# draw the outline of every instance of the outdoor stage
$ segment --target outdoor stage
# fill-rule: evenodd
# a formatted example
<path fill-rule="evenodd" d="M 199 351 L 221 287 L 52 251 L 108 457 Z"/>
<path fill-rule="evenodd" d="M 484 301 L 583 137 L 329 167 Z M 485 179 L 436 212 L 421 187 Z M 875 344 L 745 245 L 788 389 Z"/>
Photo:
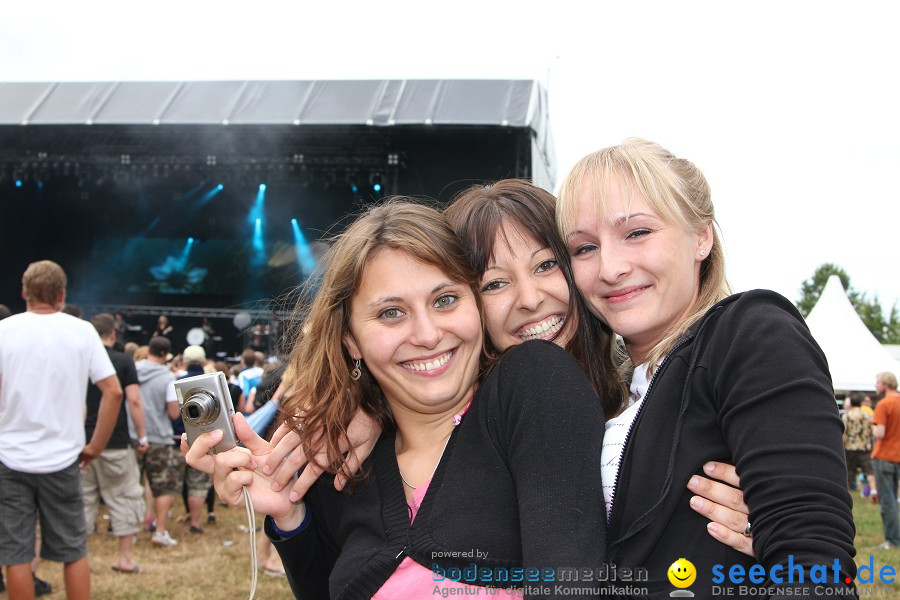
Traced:
<path fill-rule="evenodd" d="M 88 315 L 98 310 L 131 311 L 144 331 L 161 311 L 177 320 L 183 333 L 204 316 L 214 320 L 229 355 L 246 343 L 252 325 L 269 325 L 275 338 L 288 303 L 284 295 L 312 274 L 331 234 L 339 232 L 348 216 L 367 204 L 398 194 L 430 198 L 444 204 L 470 184 L 524 176 L 552 190 L 555 158 L 547 117 L 547 94 L 535 81 L 490 81 L 393 80 L 389 81 L 287 81 L 111 83 L 0 83 L 0 248 L 0 303 L 22 311 L 19 282 L 27 263 L 44 258 L 58 261 L 69 275 L 68 300 L 85 308 Z"/>

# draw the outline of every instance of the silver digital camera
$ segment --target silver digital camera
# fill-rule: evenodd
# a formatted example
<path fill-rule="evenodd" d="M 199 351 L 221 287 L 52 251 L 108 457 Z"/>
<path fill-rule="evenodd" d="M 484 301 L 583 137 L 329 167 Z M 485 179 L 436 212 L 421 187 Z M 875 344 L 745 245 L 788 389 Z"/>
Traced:
<path fill-rule="evenodd" d="M 229 450 L 237 446 L 238 442 L 233 426 L 232 419 L 234 412 L 232 401 L 224 374 L 218 372 L 185 378 L 174 382 L 175 390 L 186 432 L 188 445 L 192 445 L 199 435 L 218 429 L 223 430 L 223 440 L 211 449 L 213 454 Z"/>

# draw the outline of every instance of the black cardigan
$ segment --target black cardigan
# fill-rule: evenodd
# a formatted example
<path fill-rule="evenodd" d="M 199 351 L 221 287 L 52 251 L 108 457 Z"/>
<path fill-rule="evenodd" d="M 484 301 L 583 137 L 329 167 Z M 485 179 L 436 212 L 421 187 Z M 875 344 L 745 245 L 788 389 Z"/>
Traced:
<path fill-rule="evenodd" d="M 829 581 L 833 581 L 832 565 L 837 558 L 842 566 L 840 581 L 855 576 L 854 529 L 842 441 L 842 427 L 824 355 L 793 305 L 776 293 L 758 290 L 732 296 L 717 305 L 677 344 L 656 373 L 626 443 L 609 524 L 609 560 L 621 566 L 648 568 L 650 596 L 667 597 L 674 588 L 667 579 L 667 569 L 677 558 L 686 557 L 697 568 L 696 582 L 688 588 L 699 598 L 713 598 L 713 585 L 731 589 L 740 598 L 740 586 L 729 583 L 729 566 L 742 565 L 746 573 L 756 561 L 714 540 L 705 530 L 705 519 L 689 507 L 688 481 L 709 459 L 735 464 L 750 512 L 755 552 L 767 575 L 773 565 L 786 565 L 791 554 L 793 564 L 806 566 L 804 578 L 810 597 L 816 597 L 816 584 L 810 583 L 810 566 L 827 564 Z M 753 588 L 802 588 L 786 580 L 781 584 L 743 582 Z M 724 583 L 713 583 L 713 565 L 723 565 Z M 793 597 L 782 589 L 780 599 Z"/>
<path fill-rule="evenodd" d="M 510 350 L 481 384 L 465 417 L 452 434 L 415 519 L 411 526 L 395 454 L 395 435 L 389 435 L 380 440 L 364 467 L 370 470 L 366 481 L 351 494 L 334 492 L 332 476 L 322 476 L 305 498 L 312 519 L 306 529 L 286 540 L 278 539 L 267 518 L 266 530 L 281 555 L 294 593 L 300 598 L 371 598 L 406 556 L 431 569 L 478 567 L 510 570 L 523 567 L 557 570 L 562 567 L 597 569 L 604 562 L 605 526 L 600 470 L 600 458 L 604 425 L 603 412 L 581 368 L 567 352 L 547 342 L 530 341 Z M 526 584 L 526 597 L 554 596 L 555 585 Z M 509 587 L 516 585 L 479 579 L 475 584 Z M 466 553 L 455 558 L 446 554 L 454 552 Z M 597 583 L 577 584 L 585 589 Z M 484 556 L 466 556 L 476 551 Z M 549 594 L 533 593 L 541 588 Z"/>

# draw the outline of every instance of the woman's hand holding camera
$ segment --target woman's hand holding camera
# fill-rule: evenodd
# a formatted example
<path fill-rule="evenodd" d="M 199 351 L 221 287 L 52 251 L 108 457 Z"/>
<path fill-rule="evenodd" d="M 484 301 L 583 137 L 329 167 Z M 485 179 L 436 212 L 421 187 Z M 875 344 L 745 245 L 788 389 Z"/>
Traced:
<path fill-rule="evenodd" d="M 301 499 L 324 470 L 321 465 L 327 464 L 327 455 L 322 438 L 318 437 L 319 447 L 315 456 L 310 461 L 303 451 L 296 451 L 300 445 L 300 437 L 286 421 L 279 426 L 271 440 L 272 450 L 263 460 L 263 473 L 271 474 L 275 482 L 275 489 L 280 489 L 291 484 L 291 498 Z M 359 471 L 361 465 L 370 454 L 381 435 L 381 428 L 378 422 L 362 410 L 357 410 L 347 429 L 347 437 L 342 440 L 341 449 L 345 454 L 345 467 L 351 474 Z M 335 476 L 334 487 L 339 491 L 343 489 L 347 481 L 346 477 L 340 472 Z M 294 476 L 302 469 L 299 477 Z"/>
<path fill-rule="evenodd" d="M 222 500 L 237 507 L 244 504 L 243 487 L 247 488 L 250 493 L 255 511 L 272 516 L 280 529 L 287 531 L 298 527 L 305 515 L 305 504 L 301 502 L 291 502 L 289 495 L 291 488 L 273 490 L 273 477 L 264 474 L 261 468 L 272 451 L 272 446 L 256 434 L 241 415 L 237 413 L 233 420 L 236 436 L 245 445 L 215 455 L 208 453 L 223 438 L 220 430 L 200 435 L 190 447 L 183 437 L 180 448 L 189 465 L 201 471 L 212 474 L 215 491 Z"/>

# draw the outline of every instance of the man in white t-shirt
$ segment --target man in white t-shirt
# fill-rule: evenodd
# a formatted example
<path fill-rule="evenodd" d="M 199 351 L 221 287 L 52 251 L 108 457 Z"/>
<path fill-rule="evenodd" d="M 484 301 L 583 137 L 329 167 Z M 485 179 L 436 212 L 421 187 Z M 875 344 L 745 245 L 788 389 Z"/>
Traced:
<path fill-rule="evenodd" d="M 86 543 L 87 535 L 81 490 L 80 469 L 102 453 L 113 429 L 123 394 L 114 369 L 97 333 L 90 323 L 60 312 L 65 301 L 66 275 L 60 266 L 50 260 L 30 264 L 23 276 L 23 294 L 27 311 L 0 321 L 0 564 L 8 565 L 7 577 L 9 599 L 30 598 L 34 591 L 30 565 L 34 556 L 35 530 L 40 506 L 42 558 L 64 563 L 64 578 L 68 599 L 90 598 L 90 579 Z M 102 391 L 96 428 L 90 441 L 85 445 L 84 413 L 88 380 Z"/>

